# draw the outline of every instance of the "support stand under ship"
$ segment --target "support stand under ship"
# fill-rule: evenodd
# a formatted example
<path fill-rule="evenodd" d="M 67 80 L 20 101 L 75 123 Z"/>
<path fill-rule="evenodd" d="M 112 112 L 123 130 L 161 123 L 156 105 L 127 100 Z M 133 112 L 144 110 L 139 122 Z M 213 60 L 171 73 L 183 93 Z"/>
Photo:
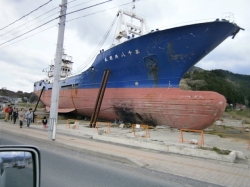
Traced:
<path fill-rule="evenodd" d="M 58 112 L 73 112 L 85 116 L 91 117 L 95 104 L 104 71 L 109 70 L 109 74 L 103 99 L 98 118 L 113 121 L 116 119 L 132 123 L 141 123 L 155 126 L 159 125 L 164 126 L 170 126 L 175 128 L 202 129 L 206 128 L 219 118 L 225 109 L 226 103 L 225 97 L 215 92 L 207 91 L 184 91 L 179 88 L 179 83 L 184 74 L 194 65 L 219 45 L 223 41 L 231 35 L 233 39 L 241 28 L 231 21 L 224 19 L 217 19 L 210 22 L 199 23 L 181 26 L 163 30 L 156 29 L 149 32 L 146 31 L 145 20 L 131 12 L 121 10 L 118 12 L 119 22 L 118 29 L 116 36 L 117 44 L 106 50 L 101 50 L 87 70 L 75 75 L 71 75 L 72 61 L 64 58 L 62 62 L 59 99 L 59 107 Z M 48 111 L 50 108 L 53 71 L 53 65 L 51 65 L 48 74 L 48 78 L 34 83 L 34 92 L 39 96 L 41 93 L 41 99 L 47 107 Z M 127 17 L 136 21 L 126 21 Z"/>

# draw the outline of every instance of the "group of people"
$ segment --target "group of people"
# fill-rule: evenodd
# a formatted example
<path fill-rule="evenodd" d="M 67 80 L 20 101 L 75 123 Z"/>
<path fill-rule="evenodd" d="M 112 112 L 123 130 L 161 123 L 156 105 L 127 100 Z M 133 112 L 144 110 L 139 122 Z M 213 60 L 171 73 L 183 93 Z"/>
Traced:
<path fill-rule="evenodd" d="M 21 129 L 25 120 L 27 121 L 27 127 L 29 128 L 32 121 L 33 121 L 34 115 L 32 108 L 29 108 L 29 109 L 26 113 L 22 107 L 20 111 L 18 111 L 18 108 L 13 107 L 13 109 L 11 105 L 8 105 L 4 110 L 5 114 L 5 118 L 4 121 L 14 120 L 13 121 L 14 125 L 15 124 L 18 117 L 20 126 Z M 45 115 L 42 121 L 43 125 L 43 129 L 46 129 L 47 124 L 47 120 Z"/>

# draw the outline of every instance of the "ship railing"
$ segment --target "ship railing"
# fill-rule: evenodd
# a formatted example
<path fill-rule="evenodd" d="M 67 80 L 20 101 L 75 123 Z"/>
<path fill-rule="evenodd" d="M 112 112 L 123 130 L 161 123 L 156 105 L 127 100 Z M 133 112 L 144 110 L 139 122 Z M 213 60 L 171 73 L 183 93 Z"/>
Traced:
<path fill-rule="evenodd" d="M 143 34 L 145 35 L 151 32 L 162 30 L 174 28 L 179 27 L 195 24 L 205 23 L 217 21 L 227 21 L 231 23 L 234 23 L 234 18 L 232 13 L 231 17 L 228 13 L 228 16 L 225 12 L 225 16 L 224 13 L 221 18 L 222 19 L 216 18 L 209 18 L 205 19 L 197 20 L 190 21 L 177 23 L 168 25 L 161 27 L 158 28 L 154 30 L 151 30 L 150 32 Z M 124 43 L 130 40 L 131 39 L 133 39 L 137 37 L 132 37 L 126 40 L 121 42 L 121 43 L 119 44 Z M 113 43 L 107 50 L 108 50 L 116 46 L 118 44 Z"/>
<path fill-rule="evenodd" d="M 227 21 L 233 23 L 234 23 L 234 18 L 229 16 L 230 15 L 225 15 L 227 14 L 223 15 L 221 19 L 217 18 L 210 18 L 198 20 L 196 20 L 184 22 L 168 25 L 161 27 L 159 27 L 159 30 L 161 30 L 173 28 L 180 26 L 190 25 L 193 24 L 206 23 L 216 21 Z"/>
<path fill-rule="evenodd" d="M 225 12 L 227 13 L 223 13 L 221 17 L 223 20 L 227 20 L 232 23 L 234 23 L 234 14 L 230 12 Z"/>

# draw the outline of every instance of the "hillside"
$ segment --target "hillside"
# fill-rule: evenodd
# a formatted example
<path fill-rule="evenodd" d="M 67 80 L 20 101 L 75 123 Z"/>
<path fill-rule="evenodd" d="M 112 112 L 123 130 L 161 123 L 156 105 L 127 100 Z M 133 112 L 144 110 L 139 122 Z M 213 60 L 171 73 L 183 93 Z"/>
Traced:
<path fill-rule="evenodd" d="M 0 102 L 4 102 L 4 103 L 8 101 L 12 100 L 12 102 L 18 98 L 19 98 L 23 99 L 28 98 L 29 102 L 34 102 L 37 98 L 38 97 L 34 95 L 36 94 L 24 92 L 21 91 L 15 92 L 5 89 L 0 89 Z"/>
<path fill-rule="evenodd" d="M 198 69 L 192 68 L 184 75 L 182 80 L 180 86 L 182 89 L 186 89 L 208 91 L 214 91 L 219 93 L 225 96 L 229 104 L 236 104 L 234 103 L 243 104 L 249 106 L 250 106 L 250 76 L 248 75 L 235 74 L 231 72 L 223 70 L 213 70 L 209 71 Z"/>

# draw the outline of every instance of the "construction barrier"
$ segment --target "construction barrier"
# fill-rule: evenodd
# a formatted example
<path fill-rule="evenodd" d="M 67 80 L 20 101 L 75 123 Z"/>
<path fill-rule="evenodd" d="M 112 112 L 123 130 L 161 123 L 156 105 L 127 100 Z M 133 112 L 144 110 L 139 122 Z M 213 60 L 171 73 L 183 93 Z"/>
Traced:
<path fill-rule="evenodd" d="M 183 142 L 181 143 L 185 142 L 189 142 L 190 144 L 190 141 L 188 140 L 184 140 L 183 135 L 183 131 L 186 132 L 192 132 L 201 133 L 201 138 L 199 142 L 196 143 L 200 145 L 200 146 L 204 145 L 204 131 L 203 130 L 199 130 L 185 129 L 180 129 L 180 133 L 179 142 Z"/>
<path fill-rule="evenodd" d="M 43 117 L 41 116 L 35 116 L 35 122 L 39 124 L 42 122 Z"/>
<path fill-rule="evenodd" d="M 134 136 L 138 136 L 146 138 L 148 137 L 149 139 L 150 137 L 148 125 L 142 124 L 132 124 L 132 131 L 134 132 Z M 136 129 L 138 129 L 143 130 L 138 133 L 142 133 L 140 135 L 136 135 Z M 142 132 L 145 131 L 145 133 L 143 136 Z"/>
<path fill-rule="evenodd" d="M 249 142 L 248 142 L 248 149 L 250 149 L 250 138 L 249 138 Z M 249 130 L 250 130 L 250 125 L 249 125 Z M 250 132 L 249 132 L 250 133 Z M 250 135 L 250 134 L 249 134 Z"/>
<path fill-rule="evenodd" d="M 107 125 L 107 127 L 105 131 L 103 132 L 108 133 L 110 133 L 110 123 L 104 122 L 96 122 L 95 129 L 98 133 L 99 124 L 100 125 Z"/>
<path fill-rule="evenodd" d="M 67 122 L 66 127 L 71 128 L 71 124 L 72 125 L 72 129 L 74 129 L 78 128 L 79 130 L 79 121 L 74 119 L 68 119 Z"/>

